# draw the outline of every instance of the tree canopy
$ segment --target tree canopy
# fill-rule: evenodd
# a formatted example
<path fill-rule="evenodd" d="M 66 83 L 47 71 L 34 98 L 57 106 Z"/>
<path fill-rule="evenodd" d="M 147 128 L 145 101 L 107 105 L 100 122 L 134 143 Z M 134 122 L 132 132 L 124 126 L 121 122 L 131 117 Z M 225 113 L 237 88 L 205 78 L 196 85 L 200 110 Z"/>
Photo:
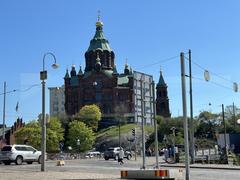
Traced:
<path fill-rule="evenodd" d="M 84 152 L 84 151 L 92 149 L 93 144 L 95 139 L 93 132 L 93 130 L 85 125 L 85 123 L 75 120 L 69 123 L 69 129 L 67 137 L 67 145 L 70 146 L 76 151 Z M 79 139 L 80 144 L 77 144 L 77 142 Z"/>
<path fill-rule="evenodd" d="M 96 131 L 98 127 L 98 123 L 101 119 L 101 113 L 100 108 L 96 105 L 86 105 L 82 107 L 79 112 L 76 116 L 76 120 L 77 119 L 83 122 L 89 127 L 93 129 L 95 131 Z"/>
<path fill-rule="evenodd" d="M 31 121 L 22 128 L 15 133 L 16 142 L 19 144 L 23 144 L 27 142 L 29 144 L 38 149 L 42 148 L 41 147 L 41 127 L 38 121 Z M 47 152 L 54 152 L 59 150 L 59 141 L 63 140 L 63 133 L 64 131 L 59 120 L 56 118 L 51 118 L 48 124 L 47 123 L 46 136 L 46 144 Z"/>

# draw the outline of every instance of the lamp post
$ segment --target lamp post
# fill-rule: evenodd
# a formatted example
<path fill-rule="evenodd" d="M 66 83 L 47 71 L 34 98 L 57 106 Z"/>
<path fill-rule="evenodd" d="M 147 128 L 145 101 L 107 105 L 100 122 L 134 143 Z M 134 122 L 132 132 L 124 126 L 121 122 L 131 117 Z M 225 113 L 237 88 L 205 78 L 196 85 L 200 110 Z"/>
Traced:
<path fill-rule="evenodd" d="M 77 142 L 78 152 L 80 155 L 80 139 L 77 139 Z M 78 156 L 80 160 L 80 156 L 78 154 Z"/>
<path fill-rule="evenodd" d="M 41 171 L 45 171 L 45 163 L 46 145 L 46 127 L 45 110 L 45 81 L 47 78 L 47 71 L 45 69 L 45 59 L 47 55 L 51 55 L 52 56 L 54 60 L 54 64 L 52 64 L 52 68 L 56 69 L 57 67 L 58 69 L 58 64 L 56 62 L 56 58 L 54 54 L 50 52 L 48 52 L 44 54 L 43 59 L 43 69 L 44 70 L 40 71 L 40 79 L 42 82 L 42 118 L 41 125 L 42 131 L 41 148 Z"/>

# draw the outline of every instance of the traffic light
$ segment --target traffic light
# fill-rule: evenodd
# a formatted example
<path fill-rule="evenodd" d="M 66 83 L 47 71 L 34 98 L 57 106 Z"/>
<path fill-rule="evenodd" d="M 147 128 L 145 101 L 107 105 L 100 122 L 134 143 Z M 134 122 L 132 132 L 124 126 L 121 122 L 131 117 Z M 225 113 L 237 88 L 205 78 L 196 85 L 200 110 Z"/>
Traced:
<path fill-rule="evenodd" d="M 132 136 L 136 137 L 135 136 L 135 132 L 136 134 L 135 129 L 136 128 L 132 129 Z"/>

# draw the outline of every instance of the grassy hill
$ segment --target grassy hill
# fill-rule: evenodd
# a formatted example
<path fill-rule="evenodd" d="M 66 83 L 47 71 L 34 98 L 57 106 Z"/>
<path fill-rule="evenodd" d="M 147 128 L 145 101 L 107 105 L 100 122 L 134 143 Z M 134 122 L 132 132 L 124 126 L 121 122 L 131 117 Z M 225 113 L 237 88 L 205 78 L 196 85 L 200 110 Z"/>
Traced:
<path fill-rule="evenodd" d="M 111 146 L 111 147 L 118 146 L 119 140 L 119 127 L 117 126 L 114 126 L 103 129 L 96 133 L 96 144 L 95 142 L 96 149 L 104 151 L 106 149 Z M 134 138 L 132 136 L 132 129 L 135 128 L 136 128 L 136 136 L 137 140 L 140 140 L 141 138 L 141 125 L 131 124 L 124 124 L 126 125 L 121 125 L 121 131 L 120 129 L 121 135 L 121 146 L 126 147 L 130 146 L 129 145 L 129 143 L 128 139 Z M 154 132 L 154 127 L 152 126 L 145 126 L 145 133 L 147 136 L 152 133 Z"/>

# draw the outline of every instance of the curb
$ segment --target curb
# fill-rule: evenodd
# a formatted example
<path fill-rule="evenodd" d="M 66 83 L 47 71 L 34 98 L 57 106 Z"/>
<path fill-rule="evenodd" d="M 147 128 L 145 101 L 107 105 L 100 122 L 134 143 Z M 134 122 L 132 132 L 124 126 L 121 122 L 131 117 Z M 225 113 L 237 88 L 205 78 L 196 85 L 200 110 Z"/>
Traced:
<path fill-rule="evenodd" d="M 213 169 L 228 170 L 240 170 L 240 167 L 218 167 L 214 166 L 216 167 L 204 166 L 191 166 L 190 164 L 190 168 L 203 169 Z M 159 166 L 164 167 L 170 167 L 181 168 L 185 168 L 185 165 L 168 165 L 162 164 Z"/>

